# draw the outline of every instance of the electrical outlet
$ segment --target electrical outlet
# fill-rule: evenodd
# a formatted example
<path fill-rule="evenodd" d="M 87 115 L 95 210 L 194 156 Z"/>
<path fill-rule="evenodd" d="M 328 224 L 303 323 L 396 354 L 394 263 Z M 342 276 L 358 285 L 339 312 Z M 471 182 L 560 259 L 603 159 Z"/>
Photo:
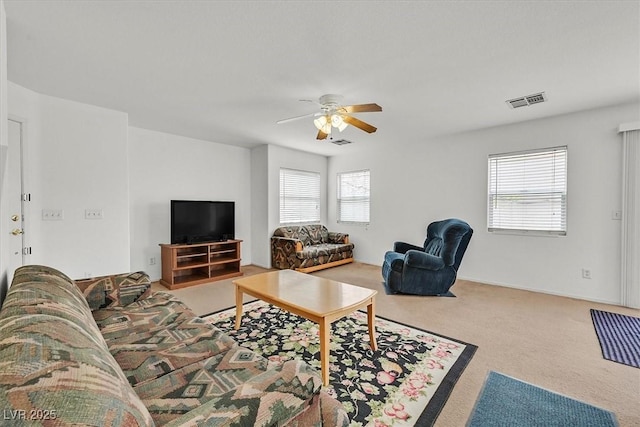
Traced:
<path fill-rule="evenodd" d="M 612 219 L 615 220 L 621 220 L 622 218 L 622 212 L 620 211 L 612 211 Z"/>
<path fill-rule="evenodd" d="M 154 257 L 150 257 L 149 260 L 149 265 L 156 265 L 156 258 Z"/>
<path fill-rule="evenodd" d="M 87 219 L 98 220 L 103 219 L 103 213 L 102 209 L 85 209 L 85 219 Z"/>
<path fill-rule="evenodd" d="M 590 279 L 592 278 L 591 271 L 590 269 L 583 268 L 582 271 L 582 277 L 585 279 Z"/>

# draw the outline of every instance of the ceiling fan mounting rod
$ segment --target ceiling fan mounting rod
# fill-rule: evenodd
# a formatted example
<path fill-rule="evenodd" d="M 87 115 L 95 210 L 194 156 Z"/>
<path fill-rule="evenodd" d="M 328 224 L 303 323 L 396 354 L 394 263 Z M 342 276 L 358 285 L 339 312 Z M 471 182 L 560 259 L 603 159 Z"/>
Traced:
<path fill-rule="evenodd" d="M 319 102 L 323 106 L 323 110 L 331 111 L 335 111 L 336 108 L 342 104 L 343 98 L 341 95 L 333 94 L 327 94 L 320 97 Z"/>

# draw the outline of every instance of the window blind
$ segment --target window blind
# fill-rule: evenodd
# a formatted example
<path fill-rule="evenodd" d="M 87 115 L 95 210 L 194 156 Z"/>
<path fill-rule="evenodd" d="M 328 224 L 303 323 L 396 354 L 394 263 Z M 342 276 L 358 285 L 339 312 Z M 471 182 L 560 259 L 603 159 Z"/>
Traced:
<path fill-rule="evenodd" d="M 320 222 L 320 175 L 319 173 L 281 168 L 280 173 L 280 224 L 307 223 Z"/>
<path fill-rule="evenodd" d="M 489 169 L 488 186 L 488 231 L 505 230 L 530 231 L 561 235 L 566 235 L 567 211 L 567 146 L 524 152 L 490 155 L 488 162 Z"/>
<path fill-rule="evenodd" d="M 343 223 L 348 223 L 369 224 L 370 220 L 370 170 L 362 170 L 358 171 L 338 174 L 337 193 L 338 222 Z"/>

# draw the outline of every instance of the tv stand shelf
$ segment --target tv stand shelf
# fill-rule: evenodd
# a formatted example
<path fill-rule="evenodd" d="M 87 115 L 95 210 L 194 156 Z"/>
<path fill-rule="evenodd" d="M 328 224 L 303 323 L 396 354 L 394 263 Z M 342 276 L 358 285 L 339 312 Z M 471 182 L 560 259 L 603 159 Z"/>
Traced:
<path fill-rule="evenodd" d="M 240 245 L 243 240 L 228 240 L 227 241 L 191 244 L 160 244 L 161 248 L 162 275 L 161 284 L 172 290 L 243 275 L 240 269 L 241 254 Z"/>

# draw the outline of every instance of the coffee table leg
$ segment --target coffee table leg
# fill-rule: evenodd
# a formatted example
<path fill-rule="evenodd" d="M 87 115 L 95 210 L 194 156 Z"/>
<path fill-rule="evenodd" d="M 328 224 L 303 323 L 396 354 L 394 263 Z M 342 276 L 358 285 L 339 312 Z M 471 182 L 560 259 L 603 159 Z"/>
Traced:
<path fill-rule="evenodd" d="M 323 385 L 327 386 L 329 383 L 330 374 L 329 371 L 329 357 L 330 339 L 330 335 L 331 323 L 326 320 L 328 319 L 323 319 L 320 323 L 320 348 L 321 368 L 321 372 Z"/>
<path fill-rule="evenodd" d="M 236 306 L 236 310 L 235 329 L 237 330 L 240 328 L 243 309 L 243 293 L 239 286 L 237 285 L 235 286 Z"/>
<path fill-rule="evenodd" d="M 375 333 L 375 301 L 372 297 L 371 302 L 367 307 L 368 321 L 368 327 L 371 347 L 373 351 L 377 351 L 377 345 Z"/>

